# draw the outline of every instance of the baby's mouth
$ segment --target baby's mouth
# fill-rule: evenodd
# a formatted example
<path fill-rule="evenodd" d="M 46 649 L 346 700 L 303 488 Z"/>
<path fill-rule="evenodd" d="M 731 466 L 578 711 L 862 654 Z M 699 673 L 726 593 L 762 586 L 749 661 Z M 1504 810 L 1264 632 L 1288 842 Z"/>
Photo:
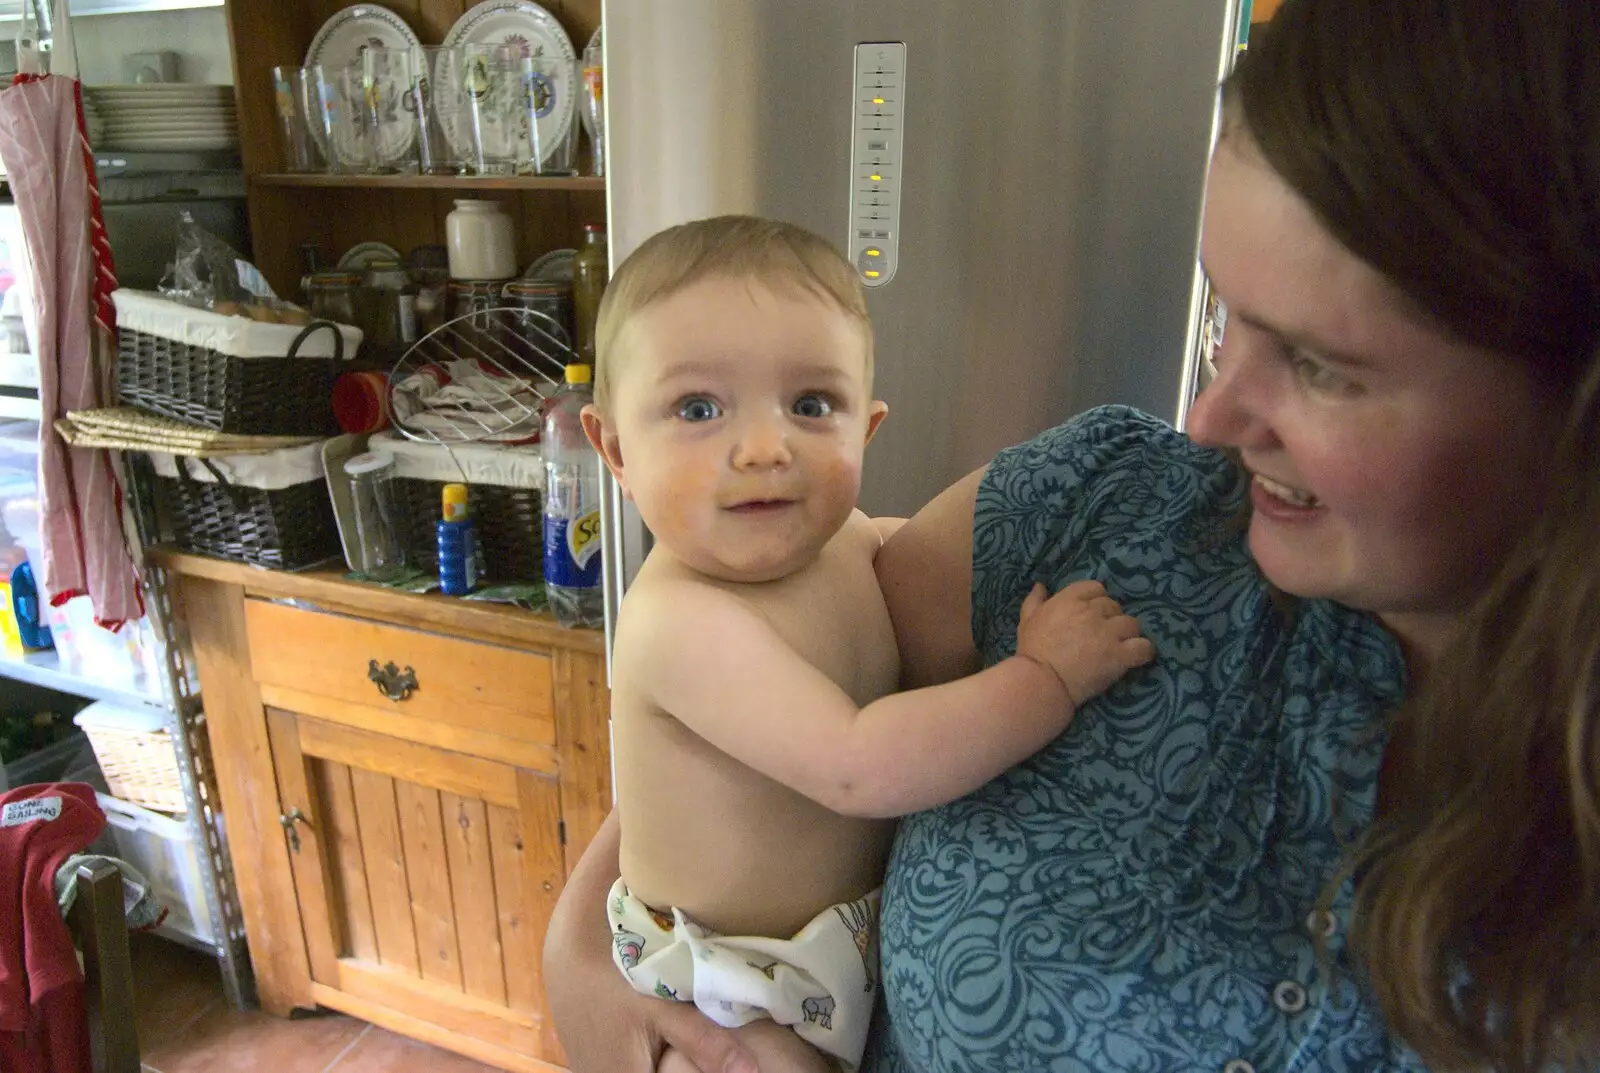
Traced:
<path fill-rule="evenodd" d="M 785 499 L 752 499 L 736 503 L 725 509 L 742 514 L 757 514 L 775 512 L 792 505 L 794 501 Z"/>
<path fill-rule="evenodd" d="M 1309 492 L 1274 481 L 1260 474 L 1253 474 L 1254 481 L 1265 491 L 1274 498 L 1288 505 L 1304 509 L 1313 508 L 1320 505 L 1320 500 Z"/>

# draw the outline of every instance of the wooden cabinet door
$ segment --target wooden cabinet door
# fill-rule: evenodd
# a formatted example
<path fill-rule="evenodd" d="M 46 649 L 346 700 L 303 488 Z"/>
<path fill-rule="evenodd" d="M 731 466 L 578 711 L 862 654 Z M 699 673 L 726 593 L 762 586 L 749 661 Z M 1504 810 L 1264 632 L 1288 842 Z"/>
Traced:
<path fill-rule="evenodd" d="M 553 776 L 270 707 L 266 713 L 315 992 L 319 1002 L 509 1069 L 544 1070 L 565 1063 L 546 1012 L 541 966 L 543 936 L 564 876 L 559 789 Z"/>

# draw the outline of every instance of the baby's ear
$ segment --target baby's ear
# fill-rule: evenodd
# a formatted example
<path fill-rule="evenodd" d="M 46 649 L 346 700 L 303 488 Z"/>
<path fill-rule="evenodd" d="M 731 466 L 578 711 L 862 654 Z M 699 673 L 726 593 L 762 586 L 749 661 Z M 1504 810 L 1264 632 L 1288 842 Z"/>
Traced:
<path fill-rule="evenodd" d="M 887 415 L 888 411 L 887 404 L 880 400 L 874 400 L 868 406 L 868 424 L 864 443 L 870 443 L 874 437 L 879 427 Z"/>
<path fill-rule="evenodd" d="M 580 417 L 587 438 L 613 475 L 626 498 L 631 498 L 624 472 L 624 463 L 619 440 L 613 426 L 593 403 L 583 406 Z"/>

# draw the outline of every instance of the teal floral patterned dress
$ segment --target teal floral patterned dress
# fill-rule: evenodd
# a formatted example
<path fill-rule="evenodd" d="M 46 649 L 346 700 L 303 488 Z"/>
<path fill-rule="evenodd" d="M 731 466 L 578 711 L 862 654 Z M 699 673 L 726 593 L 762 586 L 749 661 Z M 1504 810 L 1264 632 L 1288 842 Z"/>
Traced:
<path fill-rule="evenodd" d="M 1389 1037 L 1343 958 L 1350 883 L 1324 914 L 1316 906 L 1349 841 L 1371 821 L 1388 711 L 1402 696 L 1405 677 L 1398 647 L 1373 618 L 1328 602 L 1275 598 L 1249 557 L 1241 513 L 1249 488 L 1235 465 L 1153 418 L 1125 408 L 1103 407 L 1001 454 L 980 487 L 974 524 L 973 632 L 986 665 L 1014 653 L 1017 611 L 1035 579 L 1056 591 L 1074 580 L 1096 578 L 1138 619 L 1159 655 L 1083 708 L 1068 731 L 1037 755 L 961 801 L 907 818 L 901 825 L 884 889 L 881 941 L 885 1001 L 868 1067 L 880 1073 L 1113 1073 L 1421 1070 L 1416 1058 Z"/>

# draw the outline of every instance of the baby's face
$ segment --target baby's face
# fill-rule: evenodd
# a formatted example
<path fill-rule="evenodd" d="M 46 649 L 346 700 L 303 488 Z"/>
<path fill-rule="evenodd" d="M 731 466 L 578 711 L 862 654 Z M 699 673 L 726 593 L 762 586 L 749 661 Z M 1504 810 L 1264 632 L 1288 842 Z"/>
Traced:
<path fill-rule="evenodd" d="M 696 571 L 729 581 L 758 582 L 785 576 L 812 561 L 850 515 L 858 496 L 864 448 L 886 408 L 867 397 L 865 341 L 856 322 L 824 301 L 804 294 L 775 292 L 760 283 L 728 278 L 700 281 L 637 314 L 617 338 L 619 360 L 606 435 L 608 462 L 658 542 Z"/>

